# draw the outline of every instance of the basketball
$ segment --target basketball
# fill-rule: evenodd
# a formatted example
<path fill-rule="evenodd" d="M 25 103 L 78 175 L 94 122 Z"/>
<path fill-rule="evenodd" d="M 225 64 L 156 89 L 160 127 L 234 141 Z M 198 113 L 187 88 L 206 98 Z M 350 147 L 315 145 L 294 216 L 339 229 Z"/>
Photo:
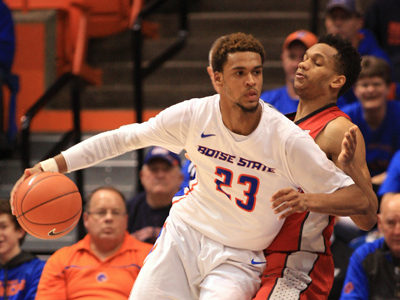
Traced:
<path fill-rule="evenodd" d="M 58 238 L 67 234 L 75 227 L 78 222 L 82 212 L 82 199 L 77 187 L 73 181 L 63 174 L 51 172 L 40 172 L 32 175 L 24 180 L 18 188 L 13 203 L 14 213 L 19 223 L 24 230 L 33 236 L 43 239 L 53 239 Z"/>

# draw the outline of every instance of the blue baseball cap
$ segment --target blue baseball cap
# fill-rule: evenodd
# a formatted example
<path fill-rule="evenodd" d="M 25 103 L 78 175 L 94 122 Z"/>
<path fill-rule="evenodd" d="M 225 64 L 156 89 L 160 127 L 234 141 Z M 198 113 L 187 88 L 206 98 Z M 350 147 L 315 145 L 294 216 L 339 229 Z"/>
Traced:
<path fill-rule="evenodd" d="M 360 14 L 361 12 L 360 8 L 357 4 L 356 0 L 331 0 L 327 3 L 326 10 L 327 11 L 329 11 L 335 8 L 341 8 L 348 12 L 352 14 Z"/>
<path fill-rule="evenodd" d="M 148 164 L 153 160 L 158 158 L 166 161 L 170 164 L 174 166 L 181 166 L 181 159 L 179 155 L 172 152 L 164 148 L 156 146 L 155 146 L 150 148 L 150 149 L 147 153 L 144 159 L 144 164 Z"/>

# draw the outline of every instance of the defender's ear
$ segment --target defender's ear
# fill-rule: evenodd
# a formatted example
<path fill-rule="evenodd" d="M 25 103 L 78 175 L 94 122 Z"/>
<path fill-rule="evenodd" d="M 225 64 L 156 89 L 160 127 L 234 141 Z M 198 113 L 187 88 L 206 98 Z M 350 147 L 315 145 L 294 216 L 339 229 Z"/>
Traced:
<path fill-rule="evenodd" d="M 346 77 L 343 75 L 338 75 L 340 76 L 336 76 L 334 80 L 332 81 L 331 86 L 332 88 L 340 90 L 339 89 L 345 84 L 346 80 Z"/>

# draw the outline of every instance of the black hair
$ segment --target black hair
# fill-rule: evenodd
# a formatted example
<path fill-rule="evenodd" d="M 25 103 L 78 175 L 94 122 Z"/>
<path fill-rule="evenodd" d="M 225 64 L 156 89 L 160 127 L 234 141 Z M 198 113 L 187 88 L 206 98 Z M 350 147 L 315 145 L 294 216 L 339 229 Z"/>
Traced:
<path fill-rule="evenodd" d="M 251 35 L 246 34 L 239 32 L 224 36 L 218 39 L 213 46 L 211 64 L 214 72 L 222 72 L 224 64 L 226 63 L 228 58 L 228 54 L 232 53 L 241 52 L 246 52 L 248 51 L 258 53 L 261 57 L 262 63 L 264 63 L 266 55 L 264 48 L 260 42 Z"/>
<path fill-rule="evenodd" d="M 328 34 L 321 37 L 318 42 L 326 44 L 336 49 L 338 53 L 334 56 L 335 68 L 335 72 L 340 75 L 344 75 L 346 77 L 346 81 L 338 93 L 338 98 L 346 92 L 350 88 L 355 84 L 361 71 L 361 58 L 356 48 L 352 46 L 351 42 L 337 34 L 336 35 Z"/>

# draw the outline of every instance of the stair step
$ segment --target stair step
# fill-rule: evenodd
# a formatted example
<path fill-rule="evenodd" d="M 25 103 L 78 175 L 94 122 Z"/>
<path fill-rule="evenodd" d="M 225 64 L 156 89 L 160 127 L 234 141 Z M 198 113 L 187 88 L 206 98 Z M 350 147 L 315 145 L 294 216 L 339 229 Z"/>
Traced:
<path fill-rule="evenodd" d="M 309 29 L 310 25 L 310 13 L 307 11 L 285 12 L 275 11 L 259 12 L 226 12 L 190 13 L 188 19 L 189 33 L 188 44 L 174 59 L 182 60 L 186 59 L 191 60 L 207 60 L 207 55 L 209 48 L 214 40 L 223 35 L 235 32 L 239 32 L 251 33 L 262 42 L 265 47 L 270 47 L 272 43 L 275 45 L 273 49 L 268 48 L 272 59 L 277 59 L 280 55 L 282 43 L 288 34 L 301 28 Z M 88 63 L 96 65 L 100 62 L 111 61 L 132 61 L 132 46 L 131 33 L 126 31 L 113 37 L 91 39 L 89 42 L 88 55 Z M 151 20 L 160 24 L 160 39 L 145 39 L 144 44 L 143 59 L 147 60 L 156 55 L 162 49 L 172 43 L 176 36 L 178 28 L 177 25 L 177 17 L 173 15 L 159 14 L 151 17 Z M 322 15 L 320 19 L 320 24 L 322 24 Z"/>

